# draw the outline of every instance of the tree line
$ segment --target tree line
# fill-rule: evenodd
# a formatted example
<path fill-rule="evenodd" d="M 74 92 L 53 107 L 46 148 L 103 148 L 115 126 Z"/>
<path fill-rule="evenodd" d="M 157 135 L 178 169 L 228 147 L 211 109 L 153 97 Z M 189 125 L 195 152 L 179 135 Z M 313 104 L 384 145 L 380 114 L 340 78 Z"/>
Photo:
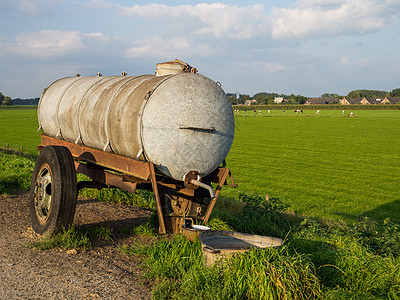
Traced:
<path fill-rule="evenodd" d="M 228 93 L 227 95 L 232 105 L 237 105 L 244 104 L 248 100 L 256 100 L 259 105 L 275 104 L 273 100 L 277 97 L 280 97 L 284 99 L 285 103 L 292 104 L 304 104 L 310 97 L 300 95 L 296 95 L 292 94 L 290 95 L 274 93 L 260 92 L 251 97 L 246 94 L 236 94 Z M 345 97 L 351 99 L 361 97 L 371 98 L 400 97 L 400 88 L 396 88 L 390 92 L 386 91 L 372 90 L 363 89 L 351 91 L 346 95 L 341 95 L 333 93 L 325 93 L 321 95 L 321 98 L 330 98 L 339 100 Z"/>
<path fill-rule="evenodd" d="M 19 105 L 38 105 L 40 98 L 34 98 L 24 99 L 18 98 L 12 99 L 8 96 L 3 95 L 0 91 L 0 105 L 4 106 Z"/>
<path fill-rule="evenodd" d="M 0 91 L 0 104 L 3 105 L 13 105 L 12 99 L 8 96 L 4 96 Z"/>

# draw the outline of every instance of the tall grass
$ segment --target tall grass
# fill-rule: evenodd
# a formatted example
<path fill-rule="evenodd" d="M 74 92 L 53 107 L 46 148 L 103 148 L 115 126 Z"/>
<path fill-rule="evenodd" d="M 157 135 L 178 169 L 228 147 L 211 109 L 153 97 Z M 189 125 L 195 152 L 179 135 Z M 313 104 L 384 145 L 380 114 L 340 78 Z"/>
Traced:
<path fill-rule="evenodd" d="M 318 280 L 313 271 L 313 267 L 307 257 L 303 255 L 288 255 L 288 249 L 284 247 L 280 249 L 251 250 L 244 254 L 233 257 L 224 263 L 207 268 L 202 263 L 202 254 L 199 242 L 191 243 L 179 234 L 171 241 L 164 239 L 144 248 L 140 245 L 132 246 L 125 246 L 122 251 L 128 254 L 146 254 L 146 265 L 148 269 L 148 277 L 156 279 L 159 283 L 153 290 L 153 297 L 157 299 L 264 299 L 306 299 L 317 297 L 320 293 Z"/>
<path fill-rule="evenodd" d="M 366 218 L 362 219 L 353 226 L 338 222 L 321 223 L 311 219 L 304 219 L 301 223 L 294 221 L 293 216 L 274 206 L 265 205 L 261 207 L 253 196 L 242 195 L 245 204 L 242 210 L 228 212 L 238 219 L 242 216 L 244 221 L 227 225 L 234 230 L 245 227 L 244 223 L 259 223 L 246 228 L 272 228 L 271 224 L 277 220 L 288 219 L 282 223 L 286 225 L 285 245 L 281 248 L 259 249 L 252 249 L 243 254 L 238 254 L 224 261 L 209 267 L 203 265 L 200 241 L 192 243 L 179 234 L 170 240 L 166 239 L 157 240 L 151 245 L 135 244 L 122 246 L 121 251 L 130 255 L 141 255 L 148 273 L 147 277 L 154 280 L 153 299 L 326 299 L 398 299 L 400 295 L 400 256 L 397 248 L 400 243 L 400 231 L 398 226 L 389 220 L 379 223 Z M 246 211 L 254 211 L 259 209 L 257 218 L 249 219 L 245 217 Z M 220 227 L 224 222 L 224 216 L 220 216 L 216 222 Z M 268 219 L 258 217 L 267 214 L 275 217 Z"/>

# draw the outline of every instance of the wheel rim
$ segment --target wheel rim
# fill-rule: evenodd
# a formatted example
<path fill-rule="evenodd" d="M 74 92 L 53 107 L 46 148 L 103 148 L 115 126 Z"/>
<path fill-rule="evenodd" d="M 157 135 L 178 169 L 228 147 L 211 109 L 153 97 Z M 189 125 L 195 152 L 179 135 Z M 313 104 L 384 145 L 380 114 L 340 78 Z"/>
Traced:
<path fill-rule="evenodd" d="M 40 169 L 36 178 L 34 194 L 34 202 L 37 221 L 41 224 L 45 224 L 48 220 L 50 216 L 52 205 L 53 200 L 52 199 L 52 178 L 53 178 L 52 174 L 51 169 L 48 164 L 43 164 Z"/>

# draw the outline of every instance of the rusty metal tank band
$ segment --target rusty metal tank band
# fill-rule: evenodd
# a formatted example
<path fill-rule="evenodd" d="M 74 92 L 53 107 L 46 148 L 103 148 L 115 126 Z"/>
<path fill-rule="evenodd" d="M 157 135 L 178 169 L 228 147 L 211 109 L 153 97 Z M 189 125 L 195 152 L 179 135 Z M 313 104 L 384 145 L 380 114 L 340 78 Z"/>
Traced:
<path fill-rule="evenodd" d="M 92 87 L 87 96 L 81 103 L 79 115 L 80 133 L 84 144 L 89 147 L 100 149 L 104 149 L 107 139 L 105 131 L 106 129 L 104 125 L 106 118 L 106 114 L 105 114 L 108 104 L 115 95 L 116 90 L 127 81 L 132 80 L 132 77 L 120 76 L 113 76 L 112 79 Z M 107 152 L 111 152 L 109 148 Z"/>
<path fill-rule="evenodd" d="M 116 82 L 114 83 L 122 82 L 123 85 L 126 80 L 131 80 L 134 78 L 128 78 L 125 76 L 109 76 L 110 80 L 104 81 L 105 82 L 100 81 L 96 82 L 96 84 L 92 86 L 90 91 L 88 91 L 88 96 L 85 100 L 81 102 L 79 109 L 79 116 L 83 115 L 83 111 L 81 114 L 82 107 L 93 97 L 90 95 L 96 91 L 96 89 L 101 89 L 103 84 L 104 85 L 108 85 L 111 83 Z M 85 126 L 81 126 L 82 122 L 82 118 L 80 117 L 78 119 L 79 127 L 79 131 L 81 135 L 81 139 L 83 144 L 89 146 L 94 147 L 94 145 L 90 144 L 85 136 L 88 134 L 84 131 Z M 103 147 L 103 151 L 107 150 L 108 143 L 106 143 Z M 110 102 L 115 96 L 115 92 L 110 98 Z M 111 148 L 111 146 L 107 152 L 113 152 Z M 107 118 L 105 118 L 105 123 L 107 120 Z"/>
<path fill-rule="evenodd" d="M 111 144 L 111 140 L 109 134 L 108 127 L 108 123 L 110 108 L 113 103 L 113 102 L 116 97 L 126 84 L 129 84 L 130 81 L 135 80 L 139 78 L 143 78 L 144 80 L 149 76 L 147 75 L 141 75 L 130 78 L 128 81 L 127 81 L 122 84 L 112 97 L 106 109 L 106 115 L 105 122 L 104 127 L 105 125 L 105 130 L 106 134 L 107 142 L 103 148 L 103 151 L 106 151 L 108 146 L 110 150 L 110 152 L 114 152 L 113 148 Z"/>
<path fill-rule="evenodd" d="M 143 142 L 142 138 L 143 134 L 143 122 L 142 118 L 144 110 L 152 93 L 166 80 L 167 80 L 171 77 L 175 76 L 177 74 L 173 74 L 171 75 L 163 75 L 164 79 L 161 81 L 155 86 L 150 90 L 147 92 L 144 100 L 140 109 L 139 116 L 139 140 L 138 140 L 140 148 L 140 151 L 136 154 L 136 158 L 138 158 L 139 159 L 142 154 L 148 161 L 148 159 L 144 150 L 143 146 Z"/>
<path fill-rule="evenodd" d="M 56 122 L 56 132 L 55 137 L 60 138 L 62 139 L 62 135 L 58 117 L 58 111 L 60 100 L 63 96 L 69 87 L 74 84 L 75 80 L 76 81 L 80 79 L 77 77 L 68 77 L 71 81 L 70 85 L 64 90 L 62 90 L 62 92 L 57 102 L 55 106 L 53 106 L 55 109 L 55 113 L 53 117 L 55 118 Z M 51 85 L 44 89 L 42 95 L 38 104 L 38 108 L 41 106 L 44 95 L 47 91 L 50 88 L 55 85 L 56 85 L 62 81 L 65 81 L 65 77 L 61 79 L 57 80 L 51 84 Z M 40 114 L 40 110 L 38 109 L 38 117 L 39 125 L 42 129 L 43 131 L 43 126 L 42 115 Z"/>
<path fill-rule="evenodd" d="M 82 96 L 79 102 L 77 111 L 79 116 L 80 115 L 81 105 L 83 100 L 86 96 L 90 89 L 91 90 L 94 86 L 99 85 L 100 85 L 106 82 L 111 81 L 115 78 L 119 78 L 116 76 L 112 76 L 108 77 L 100 77 L 100 80 L 99 80 L 95 82 L 90 86 L 88 87 L 86 91 Z M 80 122 L 79 123 L 80 119 L 78 116 L 77 120 L 77 126 L 79 135 L 75 141 L 75 144 L 82 144 L 85 145 L 81 135 Z"/>
<path fill-rule="evenodd" d="M 57 104 L 56 112 L 57 120 L 58 130 L 58 134 L 59 134 L 61 139 L 63 139 L 62 131 L 61 129 L 59 117 L 59 114 L 58 114 L 61 101 L 68 89 L 72 87 L 81 77 L 76 77 L 74 81 L 72 81 L 70 85 L 66 88 L 64 92 L 59 99 L 58 103 Z"/>

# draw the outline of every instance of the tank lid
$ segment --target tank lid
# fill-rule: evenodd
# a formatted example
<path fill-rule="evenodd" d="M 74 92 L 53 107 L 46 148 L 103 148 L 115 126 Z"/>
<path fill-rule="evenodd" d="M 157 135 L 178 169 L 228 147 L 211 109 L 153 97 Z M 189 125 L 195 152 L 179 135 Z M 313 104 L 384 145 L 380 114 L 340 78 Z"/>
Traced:
<path fill-rule="evenodd" d="M 178 59 L 174 59 L 176 60 L 156 64 L 156 73 L 155 71 L 156 76 L 160 76 L 167 75 L 182 73 L 197 73 L 197 69 L 182 61 Z"/>

